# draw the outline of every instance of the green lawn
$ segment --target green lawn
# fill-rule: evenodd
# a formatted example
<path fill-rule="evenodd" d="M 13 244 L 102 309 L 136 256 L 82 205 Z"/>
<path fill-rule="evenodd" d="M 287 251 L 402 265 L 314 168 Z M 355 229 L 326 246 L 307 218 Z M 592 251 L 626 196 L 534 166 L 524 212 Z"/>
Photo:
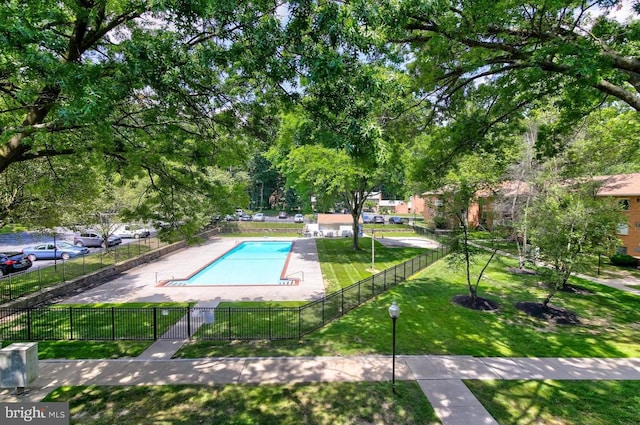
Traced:
<path fill-rule="evenodd" d="M 637 424 L 640 416 L 640 381 L 560 381 L 546 380 L 544 381 L 465 381 L 465 383 L 499 424 L 512 425 L 547 424 L 580 425 L 586 424 L 593 425 Z"/>
<path fill-rule="evenodd" d="M 605 279 L 619 279 L 629 277 L 636 278 L 640 278 L 640 270 L 632 268 L 613 265 L 607 256 L 602 256 L 592 255 L 590 256 L 581 257 L 581 261 L 575 265 L 575 272 Z M 490 248 L 497 248 L 500 250 L 516 256 L 518 255 L 517 246 L 515 242 L 499 241 L 475 240 L 474 242 Z"/>
<path fill-rule="evenodd" d="M 640 297 L 573 277 L 572 282 L 592 292 L 584 295 L 560 293 L 552 301 L 553 305 L 566 308 L 576 312 L 581 322 L 578 326 L 558 325 L 531 318 L 514 307 L 518 301 L 541 301 L 547 293 L 537 276 L 512 275 L 506 269 L 516 261 L 498 256 L 489 267 L 479 289 L 480 295 L 498 302 L 500 310 L 490 314 L 463 308 L 450 302 L 456 294 L 465 294 L 467 289 L 461 273 L 452 269 L 446 260 L 438 262 L 409 280 L 299 341 L 295 340 L 227 343 L 228 342 L 195 341 L 188 344 L 178 353 L 179 357 L 226 356 L 312 355 L 390 354 L 389 338 L 390 326 L 387 309 L 393 300 L 397 300 L 402 310 L 397 329 L 397 349 L 400 354 L 424 354 L 492 356 L 587 357 L 640 357 L 640 329 L 637 325 L 640 321 Z"/>
<path fill-rule="evenodd" d="M 165 332 L 184 315 L 184 309 L 189 304 L 183 303 L 164 302 L 166 303 L 114 303 L 57 305 L 47 310 L 33 310 L 28 314 L 22 313 L 11 321 L 5 320 L 0 323 L 0 328 L 5 327 L 18 330 L 17 340 L 38 340 L 38 355 L 40 359 L 62 358 L 71 359 L 106 358 L 133 357 L 138 356 L 153 343 L 154 327 L 156 335 L 161 335 Z M 75 338 L 76 340 L 50 340 L 57 338 Z M 27 337 L 26 327 L 30 328 L 31 339 Z M 89 341 L 77 340 L 82 338 L 94 338 Z M 13 341 L 3 341 L 4 347 Z M 131 340 L 132 336 L 141 340 Z M 161 310 L 166 310 L 166 316 Z"/>
<path fill-rule="evenodd" d="M 334 292 L 372 275 L 371 267 L 372 263 L 372 253 L 371 238 L 362 236 L 359 240 L 360 251 L 353 251 L 353 242 L 351 238 L 321 238 L 316 241 L 321 268 L 327 293 Z M 406 247 L 390 248 L 386 247 L 379 242 L 375 240 L 374 251 L 374 264 L 376 273 L 389 268 L 395 265 L 425 252 L 423 248 Z"/>
<path fill-rule="evenodd" d="M 397 354 L 441 354 L 487 356 L 585 357 L 640 357 L 640 297 L 576 278 L 570 282 L 587 290 L 584 294 L 559 293 L 552 301 L 553 305 L 575 311 L 581 322 L 578 326 L 558 325 L 529 317 L 514 307 L 517 301 L 541 301 L 547 293 L 538 276 L 513 275 L 506 270 L 516 264 L 514 260 L 498 256 L 488 268 L 479 289 L 480 296 L 496 301 L 501 309 L 491 313 L 469 310 L 451 303 L 452 297 L 467 291 L 464 275 L 445 260 L 435 264 L 412 278 L 301 340 L 234 342 L 197 341 L 186 345 L 176 357 L 390 354 L 391 323 L 387 310 L 392 301 L 396 300 L 402 309 L 397 324 Z M 316 424 L 333 423 L 355 424 L 366 423 L 439 423 L 417 385 L 412 382 L 400 382 L 399 395 L 394 398 L 386 383 L 352 383 L 247 386 L 231 385 L 216 387 L 184 386 L 132 387 L 62 387 L 50 395 L 48 401 L 70 401 L 73 423 L 101 424 L 120 423 L 239 423 L 281 424 L 307 422 Z M 500 424 L 636 424 L 638 413 L 640 382 L 583 381 L 466 381 L 469 386 Z M 354 253 L 339 245 L 349 243 L 342 239 L 323 239 L 318 250 L 337 281 L 355 279 L 371 265 L 366 253 Z M 393 262 L 393 254 L 380 247 L 381 260 Z"/>
<path fill-rule="evenodd" d="M 396 383 L 397 395 L 391 392 L 390 384 L 385 382 L 360 382 L 356 383 L 326 383 L 275 385 L 250 385 L 180 386 L 176 385 L 113 387 L 60 387 L 46 397 L 44 401 L 55 402 L 69 401 L 71 417 L 70 423 L 86 425 L 167 424 L 224 424 L 297 425 L 303 423 L 318 425 L 349 424 L 379 424 L 428 425 L 440 423 L 417 383 L 413 382 L 400 382 Z"/>

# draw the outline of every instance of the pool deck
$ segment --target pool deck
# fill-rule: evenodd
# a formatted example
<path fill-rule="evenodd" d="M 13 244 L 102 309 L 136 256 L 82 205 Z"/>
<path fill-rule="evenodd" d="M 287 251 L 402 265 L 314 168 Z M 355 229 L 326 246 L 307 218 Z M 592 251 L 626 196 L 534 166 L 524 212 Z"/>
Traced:
<path fill-rule="evenodd" d="M 315 241 L 311 238 L 281 238 L 277 237 L 253 238 L 231 238 L 225 237 L 212 239 L 200 245 L 189 247 L 163 257 L 157 261 L 139 266 L 100 286 L 64 300 L 61 304 L 113 302 L 198 302 L 200 306 L 213 306 L 222 301 L 308 301 L 324 297 L 325 291 Z M 185 278 L 197 271 L 241 242 L 248 241 L 294 241 L 292 252 L 286 272 L 287 276 L 302 278 L 299 285 L 247 286 L 172 286 L 168 287 L 158 286 L 159 282 L 167 280 Z"/>

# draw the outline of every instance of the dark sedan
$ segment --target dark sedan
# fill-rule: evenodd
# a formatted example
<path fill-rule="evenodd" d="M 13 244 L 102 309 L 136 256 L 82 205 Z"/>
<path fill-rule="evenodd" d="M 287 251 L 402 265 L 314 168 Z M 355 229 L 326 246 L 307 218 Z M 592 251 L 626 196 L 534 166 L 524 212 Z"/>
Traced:
<path fill-rule="evenodd" d="M 0 276 L 3 276 L 12 273 L 23 271 L 29 269 L 32 265 L 32 261 L 25 255 L 19 252 L 15 252 L 13 253 L 0 253 Z"/>
<path fill-rule="evenodd" d="M 404 220 L 403 219 L 399 217 L 393 216 L 388 219 L 388 222 L 391 224 L 403 224 Z"/>

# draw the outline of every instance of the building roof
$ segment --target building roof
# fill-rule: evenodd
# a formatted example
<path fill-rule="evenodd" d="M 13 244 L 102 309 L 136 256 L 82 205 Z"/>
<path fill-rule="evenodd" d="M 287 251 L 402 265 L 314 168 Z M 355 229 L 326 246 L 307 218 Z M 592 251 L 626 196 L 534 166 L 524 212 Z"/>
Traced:
<path fill-rule="evenodd" d="M 631 174 L 626 174 L 594 177 L 597 180 L 603 180 L 604 182 L 597 192 L 597 196 L 640 196 L 640 173 L 635 173 Z"/>
<path fill-rule="evenodd" d="M 335 225 L 345 224 L 343 225 L 349 224 L 349 225 L 353 224 L 353 217 L 349 214 L 318 214 L 317 219 L 318 224 L 337 224 Z M 359 218 L 359 223 L 362 223 L 362 217 Z"/>

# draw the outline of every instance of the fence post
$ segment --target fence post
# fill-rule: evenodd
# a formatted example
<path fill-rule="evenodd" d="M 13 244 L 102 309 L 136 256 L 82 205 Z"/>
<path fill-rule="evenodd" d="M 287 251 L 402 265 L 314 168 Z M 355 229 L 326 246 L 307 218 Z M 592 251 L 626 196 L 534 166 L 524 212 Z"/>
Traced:
<path fill-rule="evenodd" d="M 228 307 L 228 338 L 229 340 L 233 339 L 231 337 L 232 334 L 231 329 L 231 307 Z"/>
<path fill-rule="evenodd" d="M 32 339 L 31 320 L 31 309 L 29 306 L 27 309 L 27 339 L 30 340 Z"/>
<path fill-rule="evenodd" d="M 72 340 L 74 339 L 73 334 L 73 307 L 69 307 L 69 316 L 70 334 L 70 340 Z"/>
<path fill-rule="evenodd" d="M 153 307 L 153 338 L 155 342 L 157 339 L 157 307 Z"/>
<path fill-rule="evenodd" d="M 62 262 L 62 282 L 66 282 L 66 269 L 65 264 L 66 266 L 66 262 L 64 259 Z"/>
<path fill-rule="evenodd" d="M 9 288 L 8 286 L 9 292 L 9 300 L 10 302 L 13 298 L 12 297 L 12 277 L 10 273 L 9 275 Z"/>
<path fill-rule="evenodd" d="M 189 304 L 187 307 L 187 333 L 188 339 L 191 339 L 191 308 Z"/>
<path fill-rule="evenodd" d="M 268 339 L 271 340 L 272 326 L 271 328 L 272 312 L 272 308 L 273 307 L 269 306 L 269 310 L 268 325 Z"/>
<path fill-rule="evenodd" d="M 111 311 L 112 329 L 112 340 L 116 341 L 115 340 L 115 311 L 114 307 L 111 307 Z"/>
<path fill-rule="evenodd" d="M 298 338 L 299 340 L 302 336 L 302 317 L 301 319 L 302 313 L 302 307 L 298 307 Z"/>

